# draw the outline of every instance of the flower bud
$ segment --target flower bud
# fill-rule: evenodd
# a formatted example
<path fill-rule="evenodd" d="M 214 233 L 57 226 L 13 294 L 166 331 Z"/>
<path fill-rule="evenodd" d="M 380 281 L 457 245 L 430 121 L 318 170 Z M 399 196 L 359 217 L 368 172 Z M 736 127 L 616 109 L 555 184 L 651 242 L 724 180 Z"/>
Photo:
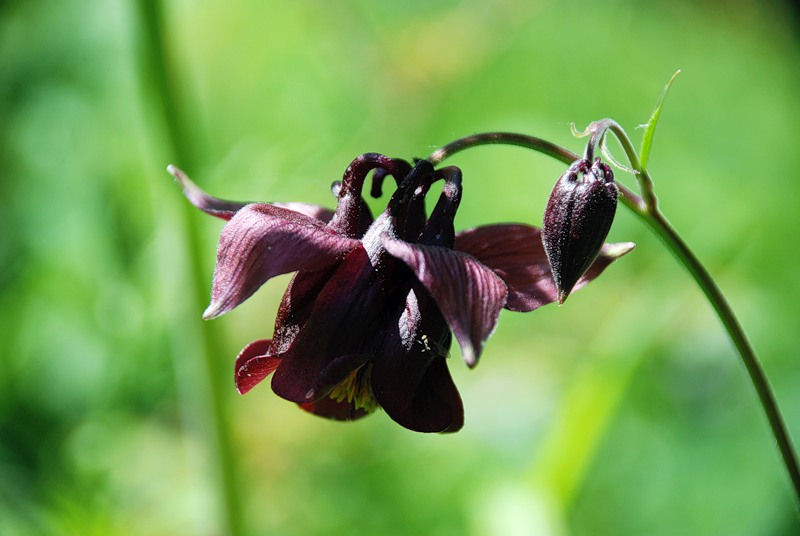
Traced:
<path fill-rule="evenodd" d="M 609 231 L 615 214 L 619 190 L 615 183 L 611 169 L 597 158 L 593 164 L 584 159 L 574 162 L 556 183 L 551 193 L 544 216 L 542 235 L 543 245 L 549 261 L 557 291 L 559 304 L 564 302 L 575 285 L 597 256 Z"/>

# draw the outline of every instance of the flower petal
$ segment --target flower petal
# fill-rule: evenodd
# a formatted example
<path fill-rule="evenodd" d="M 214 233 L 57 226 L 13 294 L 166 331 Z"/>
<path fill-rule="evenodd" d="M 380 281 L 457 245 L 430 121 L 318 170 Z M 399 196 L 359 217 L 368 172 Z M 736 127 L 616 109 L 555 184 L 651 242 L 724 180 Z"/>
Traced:
<path fill-rule="evenodd" d="M 185 172 L 173 165 L 169 165 L 166 170 L 172 174 L 181 186 L 186 197 L 194 206 L 213 216 L 229 221 L 238 210 L 251 203 L 225 200 L 211 196 L 204 191 L 191 180 Z M 317 205 L 295 202 L 279 203 L 270 203 L 317 219 L 327 224 L 332 219 L 334 211 Z"/>
<path fill-rule="evenodd" d="M 172 174 L 181 186 L 186 197 L 194 206 L 207 213 L 225 220 L 230 220 L 236 212 L 248 204 L 244 202 L 230 201 L 221 199 L 211 196 L 205 192 L 198 186 L 180 169 L 173 165 L 168 165 L 167 171 Z"/>
<path fill-rule="evenodd" d="M 289 326 L 297 326 L 296 334 L 292 328 L 287 334 L 275 335 L 284 357 L 272 380 L 273 391 L 283 398 L 299 403 L 311 402 L 325 394 L 319 390 L 328 366 L 342 356 L 371 353 L 365 347 L 375 337 L 385 305 L 385 288 L 392 284 L 378 278 L 364 249 L 358 248 L 349 253 L 330 275 L 321 289 L 310 279 L 308 288 L 316 293 L 313 302 L 301 301 L 296 311 L 290 311 L 286 318 Z M 300 296 L 304 301 L 308 294 L 300 291 Z M 300 272 L 294 285 L 306 273 Z M 295 324 L 294 320 L 300 321 L 303 325 Z"/>
<path fill-rule="evenodd" d="M 421 432 L 455 431 L 463 427 L 463 406 L 458 392 L 447 369 L 446 360 L 451 339 L 449 328 L 432 298 L 423 288 L 409 293 L 404 310 L 393 329 L 389 331 L 373 362 L 371 372 L 371 383 L 374 396 L 390 417 L 406 428 Z"/>
<path fill-rule="evenodd" d="M 423 366 L 412 363 L 418 359 L 414 356 L 407 365 L 400 366 L 396 364 L 379 369 L 374 365 L 372 374 L 374 387 L 381 386 L 382 390 L 375 390 L 375 396 L 381 406 L 394 421 L 408 429 L 423 433 L 454 432 L 459 430 L 464 423 L 463 406 L 460 396 L 447 367 L 446 360 L 441 357 L 435 357 Z M 397 372 L 406 371 L 408 374 L 391 377 L 392 371 Z M 405 354 L 406 359 L 412 357 Z"/>
<path fill-rule="evenodd" d="M 205 319 L 213 318 L 231 310 L 252 295 L 264 282 L 277 275 L 299 270 L 317 270 L 332 264 L 361 244 L 358 240 L 342 237 L 316 219 L 282 208 L 266 204 L 253 204 L 240 209 L 223 229 L 219 244 L 212 293 L 212 301 L 204 315 Z"/>
<path fill-rule="evenodd" d="M 598 276 L 613 262 L 619 258 L 631 252 L 635 247 L 635 243 L 631 242 L 625 242 L 621 243 L 608 243 L 604 244 L 597 258 L 583 276 L 579 280 L 574 287 L 573 292 L 583 287 Z"/>
<path fill-rule="evenodd" d="M 235 362 L 235 370 L 238 370 L 253 358 L 263 356 L 269 353 L 270 348 L 272 345 L 272 339 L 262 339 L 253 342 L 244 347 L 237 356 Z"/>
<path fill-rule="evenodd" d="M 274 327 L 272 347 L 273 353 L 282 353 L 287 351 L 311 315 L 314 304 L 318 296 L 338 267 L 336 264 L 313 272 L 300 271 L 295 274 L 289 284 L 282 299 L 277 313 Z"/>
<path fill-rule="evenodd" d="M 407 264 L 434 299 L 459 343 L 466 363 L 471 367 L 475 366 L 485 343 L 496 327 L 500 311 L 506 303 L 508 292 L 502 279 L 472 256 L 445 248 L 410 244 L 383 235 L 382 240 L 387 252 Z"/>
<path fill-rule="evenodd" d="M 500 224 L 475 228 L 458 233 L 456 237 L 455 248 L 471 255 L 490 268 L 501 277 L 508 287 L 509 294 L 506 308 L 517 312 L 528 312 L 557 300 L 557 291 L 550 266 L 542 244 L 539 228 L 521 224 Z M 634 247 L 634 243 L 604 244 L 598 257 L 574 287 L 573 291 L 580 289 L 603 272 L 611 262 L 631 251 Z"/>
<path fill-rule="evenodd" d="M 243 395 L 249 391 L 275 370 L 280 362 L 280 356 L 272 356 L 268 354 L 272 341 L 269 339 L 262 339 L 249 344 L 240 352 L 236 359 L 235 366 L 235 381 L 238 392 Z"/>
<path fill-rule="evenodd" d="M 500 224 L 469 229 L 456 234 L 455 249 L 470 254 L 497 273 L 507 285 L 509 293 L 506 308 L 516 311 L 528 312 L 555 300 L 550 297 L 550 289 L 554 288 L 551 269 L 541 242 L 540 229 L 531 226 L 519 224 Z"/>

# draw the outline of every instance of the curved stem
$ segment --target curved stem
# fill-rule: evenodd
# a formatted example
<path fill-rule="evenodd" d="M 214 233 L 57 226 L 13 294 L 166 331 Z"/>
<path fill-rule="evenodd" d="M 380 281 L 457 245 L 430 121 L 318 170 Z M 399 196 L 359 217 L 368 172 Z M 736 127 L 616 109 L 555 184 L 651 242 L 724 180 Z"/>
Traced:
<path fill-rule="evenodd" d="M 698 285 L 717 314 L 737 350 L 755 388 L 779 449 L 798 500 L 800 502 L 800 466 L 787 428 L 765 372 L 755 352 L 735 314 L 713 278 L 659 210 L 649 213 L 638 214 L 661 239 L 671 252 L 688 271 Z"/>
<path fill-rule="evenodd" d="M 659 209 L 653 189 L 653 182 L 647 170 L 642 168 L 637 154 L 632 143 L 623 128 L 611 120 L 605 120 L 608 129 L 612 131 L 620 142 L 632 166 L 636 169 L 645 204 L 644 210 L 633 211 L 645 221 L 689 272 L 716 312 L 744 363 L 770 425 L 797 497 L 800 502 L 800 465 L 789 434 L 772 389 L 764 370 L 738 319 L 715 281 Z"/>
<path fill-rule="evenodd" d="M 567 149 L 537 137 L 507 132 L 486 132 L 460 138 L 434 151 L 427 159 L 435 166 L 439 164 L 447 158 L 466 149 L 477 146 L 494 144 L 511 145 L 532 149 L 552 157 L 569 165 L 581 157 Z"/>
<path fill-rule="evenodd" d="M 522 134 L 506 132 L 486 132 L 460 138 L 436 150 L 426 159 L 435 166 L 451 156 L 470 148 L 483 145 L 511 145 L 531 149 L 551 157 L 566 164 L 570 164 L 581 158 L 578 154 L 558 145 L 537 137 Z M 642 199 L 623 185 L 618 183 L 623 203 L 635 212 L 646 209 Z"/>
<path fill-rule="evenodd" d="M 764 370 L 738 319 L 713 278 L 659 210 L 653 188 L 653 182 L 647 170 L 641 169 L 639 157 L 625 131 L 614 120 L 606 119 L 592 124 L 586 131 L 592 134 L 589 144 L 598 145 L 607 130 L 611 130 L 620 142 L 634 170 L 642 192 L 642 198 L 620 184 L 621 201 L 659 236 L 667 248 L 686 269 L 701 289 L 718 316 L 741 358 L 757 393 L 782 457 L 785 467 L 793 486 L 797 500 L 800 501 L 800 466 L 787 428 Z M 520 146 L 548 155 L 567 164 L 574 162 L 580 156 L 564 148 L 536 137 L 500 132 L 493 132 L 473 135 L 456 140 L 433 152 L 428 159 L 435 166 L 450 156 L 471 147 L 492 144 L 502 144 Z"/>
<path fill-rule="evenodd" d="M 639 157 L 631 141 L 622 127 L 616 122 L 610 119 L 605 119 L 591 124 L 589 129 L 596 128 L 598 135 L 598 142 L 600 142 L 608 130 L 612 131 L 620 142 L 632 167 L 642 193 L 643 206 L 642 208 L 643 212 L 657 212 L 657 201 L 653 187 L 653 182 L 647 170 L 642 168 Z"/>

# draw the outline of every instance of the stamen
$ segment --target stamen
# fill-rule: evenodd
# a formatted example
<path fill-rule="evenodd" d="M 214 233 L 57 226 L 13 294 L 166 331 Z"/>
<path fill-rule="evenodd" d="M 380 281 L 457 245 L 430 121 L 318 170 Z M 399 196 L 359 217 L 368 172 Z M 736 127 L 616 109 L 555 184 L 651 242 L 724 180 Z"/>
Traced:
<path fill-rule="evenodd" d="M 335 387 L 330 394 L 330 398 L 338 402 L 347 402 L 352 404 L 356 410 L 362 409 L 370 413 L 376 410 L 378 406 L 372 391 L 369 373 L 371 369 L 371 364 L 365 364 L 354 371 L 342 382 Z"/>
<path fill-rule="evenodd" d="M 445 358 L 449 358 L 450 356 L 449 350 L 445 346 L 430 338 L 426 334 L 422 334 L 418 341 L 424 348 L 422 352 L 430 352 L 434 354 L 439 357 Z"/>

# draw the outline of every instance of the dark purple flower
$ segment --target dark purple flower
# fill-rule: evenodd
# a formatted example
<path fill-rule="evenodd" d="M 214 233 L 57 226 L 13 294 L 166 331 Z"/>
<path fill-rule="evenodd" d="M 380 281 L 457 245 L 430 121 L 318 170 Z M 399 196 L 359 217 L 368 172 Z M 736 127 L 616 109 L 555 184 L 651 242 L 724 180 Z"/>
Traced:
<path fill-rule="evenodd" d="M 456 234 L 453 224 L 462 193 L 461 172 L 453 166 L 434 170 L 429 161 L 420 161 L 412 168 L 404 161 L 368 153 L 354 160 L 334 189 L 339 201 L 335 214 L 311 205 L 246 204 L 233 203 L 209 197 L 173 168 L 191 202 L 205 211 L 230 220 L 221 233 L 210 306 L 204 316 L 209 319 L 224 313 L 246 300 L 260 285 L 275 275 L 296 271 L 279 307 L 272 339 L 256 341 L 244 348 L 235 361 L 235 379 L 238 390 L 244 394 L 273 372 L 272 387 L 278 395 L 317 415 L 350 421 L 368 414 L 380 405 L 393 420 L 410 429 L 425 432 L 457 431 L 463 424 L 463 406 L 446 364 L 453 332 L 468 366 L 475 366 L 502 308 L 525 312 L 555 301 L 558 295 L 538 229 L 526 225 L 506 224 L 475 228 Z M 366 176 L 373 170 L 373 193 L 379 195 L 384 176 L 392 175 L 398 185 L 385 210 L 374 221 L 361 195 Z M 601 273 L 606 266 L 632 249 L 632 244 L 607 245 L 575 287 L 579 288 Z M 438 201 L 427 218 L 424 202 L 432 183 L 444 181 Z"/>
<path fill-rule="evenodd" d="M 580 278 L 592 264 L 600 252 L 612 224 L 616 209 L 619 192 L 612 170 L 598 158 L 592 163 L 584 159 L 574 162 L 555 184 L 548 201 L 543 220 L 542 240 L 552 271 L 557 290 L 559 304 L 564 302 Z"/>

